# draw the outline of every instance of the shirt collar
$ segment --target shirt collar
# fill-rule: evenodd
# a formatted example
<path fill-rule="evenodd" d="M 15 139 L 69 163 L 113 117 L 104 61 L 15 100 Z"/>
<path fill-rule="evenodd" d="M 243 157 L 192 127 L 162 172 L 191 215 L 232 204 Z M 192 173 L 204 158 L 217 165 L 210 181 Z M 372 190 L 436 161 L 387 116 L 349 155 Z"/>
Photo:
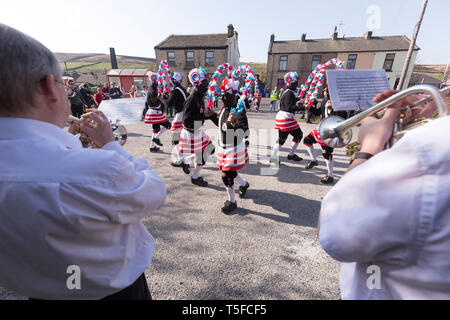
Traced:
<path fill-rule="evenodd" d="M 8 118 L 0 117 L 0 140 L 31 139 L 42 139 L 56 144 L 64 148 L 71 149 L 77 149 L 82 148 L 81 141 L 71 134 L 51 123 L 37 120 L 21 118 Z"/>

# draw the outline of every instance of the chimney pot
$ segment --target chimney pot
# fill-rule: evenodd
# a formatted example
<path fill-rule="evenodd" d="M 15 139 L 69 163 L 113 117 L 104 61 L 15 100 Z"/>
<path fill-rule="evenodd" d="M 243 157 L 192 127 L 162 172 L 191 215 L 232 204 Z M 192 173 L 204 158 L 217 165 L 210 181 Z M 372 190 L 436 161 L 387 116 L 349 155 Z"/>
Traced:
<path fill-rule="evenodd" d="M 371 31 L 369 31 L 364 34 L 364 38 L 368 40 L 372 38 L 373 32 Z"/>
<path fill-rule="evenodd" d="M 234 27 L 231 23 L 229 26 L 228 24 L 228 38 L 229 38 L 233 37 L 235 32 L 234 31 Z"/>
<path fill-rule="evenodd" d="M 275 40 L 275 36 L 276 35 L 272 34 L 270 40 L 272 42 L 276 41 Z"/>
<path fill-rule="evenodd" d="M 303 33 L 301 39 L 302 42 L 305 42 L 306 40 L 306 33 Z"/>
<path fill-rule="evenodd" d="M 332 40 L 337 40 L 338 37 L 337 26 L 334 27 L 334 32 L 332 36 Z"/>

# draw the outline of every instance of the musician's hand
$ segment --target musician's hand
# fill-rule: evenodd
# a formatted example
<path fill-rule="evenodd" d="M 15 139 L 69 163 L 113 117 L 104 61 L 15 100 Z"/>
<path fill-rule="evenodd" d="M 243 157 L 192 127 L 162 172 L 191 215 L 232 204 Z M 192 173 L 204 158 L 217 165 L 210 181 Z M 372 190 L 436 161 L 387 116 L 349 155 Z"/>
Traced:
<path fill-rule="evenodd" d="M 74 135 L 78 134 L 80 131 L 80 127 L 78 123 L 74 122 L 72 122 L 69 127 L 68 132 Z"/>
<path fill-rule="evenodd" d="M 409 96 L 395 103 L 387 109 L 383 116 L 379 119 L 372 117 L 367 117 L 362 121 L 362 125 L 359 130 L 359 141 L 361 145 L 361 152 L 366 152 L 374 155 L 384 150 L 387 143 L 392 134 L 394 121 L 396 120 L 399 115 L 402 108 L 415 102 L 417 99 L 413 97 Z M 378 103 L 397 93 L 399 91 L 390 90 L 376 96 L 373 100 Z"/>
<path fill-rule="evenodd" d="M 436 103 L 433 98 L 433 100 L 425 104 L 426 105 L 422 104 L 416 107 L 412 108 L 411 109 L 411 114 L 410 121 L 415 119 L 422 118 L 431 118 L 435 115 L 437 107 Z M 441 93 L 441 97 L 442 96 L 444 101 L 447 102 L 447 98 L 445 94 Z"/>
<path fill-rule="evenodd" d="M 115 140 L 110 123 L 106 116 L 100 111 L 92 109 L 88 109 L 89 112 L 81 116 L 83 121 L 80 125 L 81 131 L 89 137 L 95 144 L 101 148 L 106 144 Z"/>

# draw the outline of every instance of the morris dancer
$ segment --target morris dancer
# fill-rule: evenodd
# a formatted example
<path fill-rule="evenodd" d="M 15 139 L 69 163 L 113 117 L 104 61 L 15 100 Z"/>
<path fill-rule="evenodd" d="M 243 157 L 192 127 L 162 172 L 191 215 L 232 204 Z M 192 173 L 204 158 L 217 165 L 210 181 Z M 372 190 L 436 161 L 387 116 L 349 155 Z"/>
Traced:
<path fill-rule="evenodd" d="M 304 140 L 304 144 L 312 160 L 309 161 L 305 168 L 307 170 L 311 169 L 319 164 L 318 162 L 313 145 L 317 143 L 321 146 L 322 150 L 322 154 L 326 162 L 328 173 L 325 177 L 321 179 L 321 184 L 332 184 L 334 181 L 334 172 L 333 153 L 334 149 L 328 146 L 321 138 L 319 134 L 318 129 L 314 129 Z"/>
<path fill-rule="evenodd" d="M 145 124 L 151 124 L 153 127 L 152 144 L 151 142 L 150 152 L 155 153 L 161 150 L 154 144 L 156 144 L 159 146 L 163 146 L 159 139 L 166 131 L 171 129 L 171 124 L 163 113 L 161 109 L 162 105 L 161 99 L 163 98 L 163 94 L 158 94 L 156 75 L 151 77 L 150 78 L 151 86 L 148 92 L 147 97 L 146 107 L 149 107 L 145 120 Z"/>
<path fill-rule="evenodd" d="M 199 175 L 202 168 L 206 163 L 207 157 L 214 152 L 214 147 L 210 139 L 205 133 L 202 127 L 206 118 L 210 118 L 213 122 L 217 123 L 217 115 L 211 110 L 205 107 L 204 98 L 209 86 L 206 71 L 200 67 L 192 70 L 189 74 L 189 80 L 195 88 L 184 104 L 183 117 L 183 129 L 180 136 L 179 147 L 179 151 L 184 157 L 183 161 L 185 164 L 190 155 L 195 155 L 195 169 L 191 178 L 192 184 L 202 187 L 207 187 L 208 183 Z"/>
<path fill-rule="evenodd" d="M 250 143 L 249 138 L 250 133 L 249 128 L 247 112 L 247 106 L 251 105 L 250 104 L 249 101 L 247 97 L 243 100 L 242 101 L 241 96 L 238 92 L 236 95 L 237 104 L 237 108 L 239 111 L 237 114 L 237 118 L 239 125 L 239 126 L 245 133 L 245 143 L 246 147 L 249 147 Z M 239 86 L 240 85 L 239 81 L 235 81 L 235 85 Z"/>
<path fill-rule="evenodd" d="M 228 199 L 225 203 L 222 212 L 228 214 L 237 209 L 237 203 L 235 199 L 235 192 L 234 179 L 239 183 L 239 195 L 241 199 L 245 196 L 250 185 L 239 175 L 238 170 L 242 169 L 247 164 L 249 160 L 247 149 L 245 145 L 245 133 L 248 129 L 248 125 L 244 126 L 239 122 L 236 107 L 236 94 L 239 88 L 239 82 L 235 80 L 230 80 L 226 79 L 221 89 L 224 91 L 223 98 L 224 107 L 219 114 L 218 125 L 219 129 L 217 163 L 220 170 L 222 170 L 222 179 L 227 189 Z"/>
<path fill-rule="evenodd" d="M 308 163 L 304 169 L 309 170 L 317 166 L 318 166 L 318 162 L 313 145 L 317 142 L 321 147 L 323 156 L 326 162 L 328 173 L 321 181 L 322 184 L 332 184 L 334 181 L 334 171 L 333 154 L 334 148 L 328 146 L 321 138 L 318 129 L 314 129 L 304 140 L 304 144 L 311 159 Z M 330 115 L 334 115 L 335 113 L 332 108 L 331 101 L 332 100 L 328 100 L 325 106 L 325 114 L 327 118 Z"/>
<path fill-rule="evenodd" d="M 177 167 L 182 167 L 184 172 L 188 175 L 190 172 L 189 165 L 184 163 L 179 149 L 179 145 L 180 135 L 183 128 L 183 112 L 184 104 L 186 100 L 188 95 L 182 84 L 183 79 L 181 73 L 175 72 L 173 76 L 172 80 L 174 84 L 174 89 L 171 93 L 169 97 L 168 103 L 175 111 L 175 116 L 173 120 L 171 129 L 172 133 L 172 143 L 174 146 L 174 150 L 176 154 L 177 161 L 171 163 L 172 166 Z"/>
<path fill-rule="evenodd" d="M 280 110 L 277 115 L 276 120 L 276 129 L 279 130 L 279 139 L 275 145 L 272 154 L 270 162 L 279 164 L 279 153 L 280 149 L 284 144 L 289 135 L 293 136 L 292 146 L 288 156 L 288 160 L 299 162 L 303 160 L 303 159 L 296 155 L 295 152 L 303 138 L 303 134 L 296 118 L 295 113 L 301 109 L 300 101 L 296 96 L 294 92 L 296 91 L 298 84 L 298 74 L 295 72 L 290 72 L 285 75 L 284 80 L 287 86 L 287 87 L 281 96 L 280 105 Z"/>

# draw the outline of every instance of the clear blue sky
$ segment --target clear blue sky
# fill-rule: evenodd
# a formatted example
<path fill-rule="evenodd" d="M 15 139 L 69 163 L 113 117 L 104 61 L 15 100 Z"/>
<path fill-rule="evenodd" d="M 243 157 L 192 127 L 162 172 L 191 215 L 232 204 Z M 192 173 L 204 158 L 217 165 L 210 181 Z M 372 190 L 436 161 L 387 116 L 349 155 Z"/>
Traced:
<path fill-rule="evenodd" d="M 307 1 L 301 0 L 276 1 L 232 0 L 224 1 L 208 0 L 181 1 L 129 0 L 77 0 L 73 1 L 59 0 L 45 0 L 35 1 L 15 0 L 7 1 L 3 0 L 0 12 L 0 22 L 10 25 L 36 38 L 56 52 L 91 53 L 109 53 L 109 47 L 115 47 L 117 54 L 147 57 L 155 57 L 154 46 L 171 34 L 226 33 L 228 24 L 232 23 L 239 33 L 239 43 L 242 61 L 250 62 L 266 62 L 269 39 L 273 32 L 279 40 L 298 40 L 304 32 L 310 38 L 328 38 L 332 33 L 334 26 L 343 23 L 340 27 L 340 34 L 344 34 L 348 37 L 361 36 L 368 30 L 367 23 L 372 15 L 366 12 L 373 4 L 379 8 L 379 24 L 373 35 L 406 35 L 411 38 L 423 0 L 340 0 Z M 450 36 L 448 32 L 450 5 L 450 0 L 430 0 L 417 44 L 422 48 L 417 63 L 428 64 L 446 64 L 450 58 Z"/>

